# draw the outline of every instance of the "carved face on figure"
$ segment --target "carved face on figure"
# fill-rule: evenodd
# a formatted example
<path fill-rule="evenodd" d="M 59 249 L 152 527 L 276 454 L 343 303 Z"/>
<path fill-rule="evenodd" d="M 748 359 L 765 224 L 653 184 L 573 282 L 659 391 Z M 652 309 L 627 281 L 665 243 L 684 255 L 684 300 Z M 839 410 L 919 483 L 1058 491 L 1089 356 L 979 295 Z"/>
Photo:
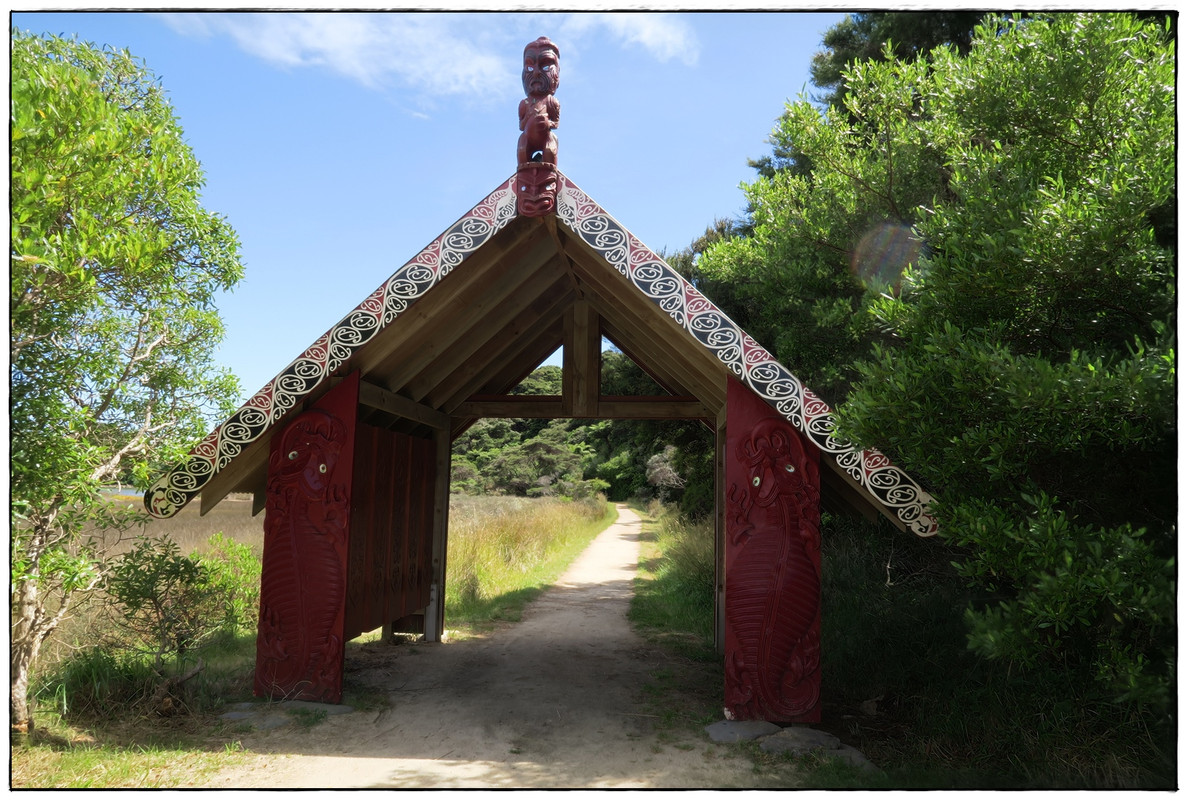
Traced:
<path fill-rule="evenodd" d="M 802 446 L 796 438 L 788 435 L 780 423 L 774 420 L 764 420 L 757 425 L 749 438 L 740 444 L 738 455 L 749 467 L 752 495 L 759 506 L 769 506 L 782 492 L 791 491 L 803 484 L 803 477 L 799 474 L 797 465 L 803 460 Z"/>
<path fill-rule="evenodd" d="M 551 165 L 543 164 L 521 165 L 515 177 L 515 189 L 519 214 L 523 216 L 538 217 L 546 216 L 555 210 L 556 204 L 557 176 Z"/>
<path fill-rule="evenodd" d="M 559 83 L 559 50 L 547 37 L 541 37 L 525 46 L 522 79 L 524 91 L 527 96 L 537 99 L 556 93 Z"/>
<path fill-rule="evenodd" d="M 296 479 L 306 495 L 312 497 L 320 495 L 325 489 L 342 447 L 340 423 L 328 414 L 318 411 L 313 411 L 295 423 L 285 432 L 281 452 L 280 475 L 289 480 Z"/>

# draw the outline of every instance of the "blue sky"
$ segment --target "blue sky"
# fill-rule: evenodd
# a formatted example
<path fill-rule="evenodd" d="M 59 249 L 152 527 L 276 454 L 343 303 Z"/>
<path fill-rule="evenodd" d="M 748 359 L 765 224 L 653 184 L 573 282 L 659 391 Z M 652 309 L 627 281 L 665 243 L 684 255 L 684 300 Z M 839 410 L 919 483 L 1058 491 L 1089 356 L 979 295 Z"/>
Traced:
<path fill-rule="evenodd" d="M 826 29 L 845 16 L 836 12 L 628 14 L 515 12 L 436 14 L 408 13 L 12 13 L 11 24 L 23 30 L 63 35 L 131 51 L 160 79 L 206 176 L 203 205 L 227 218 L 239 234 L 247 278 L 218 303 L 228 331 L 217 359 L 239 376 L 245 401 L 408 260 L 515 171 L 521 52 L 525 43 L 546 34 L 561 51 L 559 168 L 654 251 L 686 247 L 717 218 L 740 216 L 746 204 L 739 184 L 755 178 L 746 161 L 770 152 L 766 140 L 786 101 L 810 89 L 808 67 Z"/>

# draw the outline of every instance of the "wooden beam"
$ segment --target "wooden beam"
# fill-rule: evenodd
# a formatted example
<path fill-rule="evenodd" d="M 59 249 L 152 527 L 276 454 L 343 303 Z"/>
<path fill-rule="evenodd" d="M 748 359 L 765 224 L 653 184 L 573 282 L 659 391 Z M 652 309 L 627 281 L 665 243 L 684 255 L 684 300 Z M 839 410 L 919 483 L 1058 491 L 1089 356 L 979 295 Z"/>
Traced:
<path fill-rule="evenodd" d="M 641 364 L 645 360 L 650 367 L 667 360 L 669 372 L 678 368 L 682 378 L 681 383 L 703 399 L 714 398 L 712 405 L 725 404 L 725 379 L 728 369 L 716 356 L 654 303 L 638 291 L 628 279 L 607 266 L 594 264 L 587 268 L 580 261 L 581 251 L 569 254 L 589 288 L 588 297 L 603 318 L 603 327 L 614 328 L 620 345 L 628 345 L 638 356 Z"/>
<path fill-rule="evenodd" d="M 382 362 L 368 373 L 382 377 L 386 388 L 397 391 L 431 365 L 456 341 L 464 337 L 481 334 L 486 318 L 517 292 L 529 277 L 542 271 L 549 262 L 554 262 L 554 269 L 559 269 L 551 242 L 541 229 L 541 237 L 531 241 L 527 251 L 506 258 L 489 266 L 484 273 L 457 293 L 447 291 L 448 282 L 444 281 L 432 290 L 450 299 L 431 319 L 417 320 L 417 330 Z"/>
<path fill-rule="evenodd" d="M 831 496 L 829 500 L 836 500 L 843 503 L 865 518 L 871 520 L 876 519 L 878 512 L 887 519 L 901 531 L 908 532 L 906 524 L 898 518 L 894 511 L 879 500 L 837 464 L 836 460 L 832 455 L 822 452 L 820 457 L 821 463 L 821 478 L 822 488 Z"/>
<path fill-rule="evenodd" d="M 572 298 L 571 293 L 554 298 L 540 297 L 528 311 L 518 317 L 506 328 L 490 339 L 475 355 L 472 363 L 458 369 L 427 395 L 426 400 L 450 413 L 476 393 L 504 393 L 515 386 L 563 343 L 563 311 Z"/>
<path fill-rule="evenodd" d="M 682 397 L 620 397 L 600 398 L 590 413 L 579 414 L 565 409 L 563 397 L 522 395 L 508 396 L 492 396 L 478 395 L 457 407 L 453 414 L 458 417 L 523 418 L 651 419 L 712 419 L 713 415 L 706 406 L 694 398 Z"/>
<path fill-rule="evenodd" d="M 726 538 L 726 498 L 725 471 L 727 410 L 724 405 L 716 416 L 715 425 L 714 481 L 714 537 L 715 541 L 714 554 L 715 578 L 714 611 L 714 648 L 718 655 L 724 655 L 725 647 L 725 598 L 726 576 L 725 566 Z"/>
<path fill-rule="evenodd" d="M 218 472 L 200 489 L 200 514 L 205 515 L 231 492 L 263 492 L 267 476 L 267 467 L 270 448 L 271 432 L 281 429 L 274 427 L 248 445 L 232 460 Z"/>
<path fill-rule="evenodd" d="M 462 417 L 519 418 L 564 418 L 568 416 L 564 413 L 562 397 L 556 396 L 533 396 L 525 395 L 494 398 L 484 396 L 462 404 L 453 411 L 454 415 Z"/>
<path fill-rule="evenodd" d="M 567 274 L 573 288 L 580 298 L 585 299 L 583 287 L 575 272 L 572 261 L 565 253 L 565 246 L 555 216 L 549 215 L 541 219 L 549 233 L 556 247 L 558 255 L 562 258 L 565 265 Z"/>
<path fill-rule="evenodd" d="M 437 472 L 435 486 L 433 516 L 433 533 L 431 559 L 432 578 L 429 604 L 425 611 L 425 625 L 424 638 L 426 642 L 440 642 L 444 631 L 444 618 L 449 505 L 451 470 L 451 438 L 448 430 L 436 430 L 433 435 L 437 446 L 436 463 Z"/>
<path fill-rule="evenodd" d="M 441 351 L 440 355 L 400 389 L 408 396 L 444 409 L 443 402 L 451 393 L 439 391 L 442 386 L 455 385 L 478 372 L 490 361 L 492 354 L 502 352 L 512 343 L 507 340 L 534 330 L 541 316 L 572 297 L 572 289 L 563 275 L 556 275 L 556 260 L 550 260 L 539 269 L 525 276 L 519 287 L 480 320 L 475 320 L 467 330 L 465 324 L 459 322 L 457 338 Z"/>
<path fill-rule="evenodd" d="M 694 397 L 601 397 L 597 405 L 597 419 L 713 419 L 714 415 L 706 406 Z"/>
<path fill-rule="evenodd" d="M 363 380 L 360 384 L 359 401 L 361 405 L 380 410 L 396 416 L 429 426 L 437 430 L 448 430 L 451 423 L 449 415 L 374 385 Z"/>
<path fill-rule="evenodd" d="M 601 334 L 599 317 L 587 301 L 577 301 L 570 308 L 565 318 L 565 338 L 563 358 L 563 407 L 567 416 L 579 418 L 596 418 L 600 384 L 601 352 Z"/>

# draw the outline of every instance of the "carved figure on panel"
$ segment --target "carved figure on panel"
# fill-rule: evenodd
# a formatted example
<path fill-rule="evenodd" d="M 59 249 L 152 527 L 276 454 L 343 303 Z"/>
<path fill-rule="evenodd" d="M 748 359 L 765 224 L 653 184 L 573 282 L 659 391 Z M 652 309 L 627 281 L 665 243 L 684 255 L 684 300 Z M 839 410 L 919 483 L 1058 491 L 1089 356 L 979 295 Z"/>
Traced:
<path fill-rule="evenodd" d="M 806 453 L 799 437 L 785 420 L 769 416 L 757 423 L 732 453 L 740 480 L 732 480 L 728 489 L 726 618 L 727 622 L 726 711 L 729 718 L 808 722 L 818 712 L 820 655 L 819 630 L 820 596 L 819 512 L 818 466 Z"/>
<path fill-rule="evenodd" d="M 544 216 L 555 211 L 557 147 L 557 140 L 553 130 L 559 126 L 560 105 L 554 94 L 559 84 L 559 49 L 545 36 L 526 45 L 523 56 L 522 82 L 526 97 L 519 103 L 519 128 L 521 132 L 517 149 L 517 161 L 516 194 L 519 201 L 519 213 L 524 216 Z"/>
<path fill-rule="evenodd" d="M 257 651 L 256 694 L 338 702 L 340 698 L 342 659 L 341 626 L 349 520 L 349 488 L 335 473 L 347 433 L 345 424 L 330 414 L 317 408 L 298 417 L 282 434 L 281 442 L 270 454 L 264 553 L 261 580 L 261 602 Z"/>

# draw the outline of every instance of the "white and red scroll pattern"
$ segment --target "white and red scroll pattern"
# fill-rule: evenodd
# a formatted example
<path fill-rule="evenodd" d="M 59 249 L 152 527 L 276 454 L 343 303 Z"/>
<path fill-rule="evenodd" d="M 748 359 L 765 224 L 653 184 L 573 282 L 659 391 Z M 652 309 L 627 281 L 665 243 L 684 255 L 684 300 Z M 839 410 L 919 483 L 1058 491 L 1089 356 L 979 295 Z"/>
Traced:
<path fill-rule="evenodd" d="M 935 518 L 926 510 L 932 498 L 907 475 L 876 450 L 861 450 L 834 435 L 834 422 L 830 408 L 688 282 L 561 173 L 556 216 L 633 283 L 644 294 L 718 357 L 734 374 L 787 419 L 881 503 L 893 511 L 910 530 L 921 536 L 932 536 L 938 528 Z"/>
<path fill-rule="evenodd" d="M 398 270 L 372 294 L 289 365 L 192 450 L 187 459 L 158 480 L 145 494 L 145 507 L 154 517 L 169 518 L 186 505 L 220 470 L 350 358 L 353 353 L 516 217 L 516 203 L 513 179 L 502 185 Z"/>

